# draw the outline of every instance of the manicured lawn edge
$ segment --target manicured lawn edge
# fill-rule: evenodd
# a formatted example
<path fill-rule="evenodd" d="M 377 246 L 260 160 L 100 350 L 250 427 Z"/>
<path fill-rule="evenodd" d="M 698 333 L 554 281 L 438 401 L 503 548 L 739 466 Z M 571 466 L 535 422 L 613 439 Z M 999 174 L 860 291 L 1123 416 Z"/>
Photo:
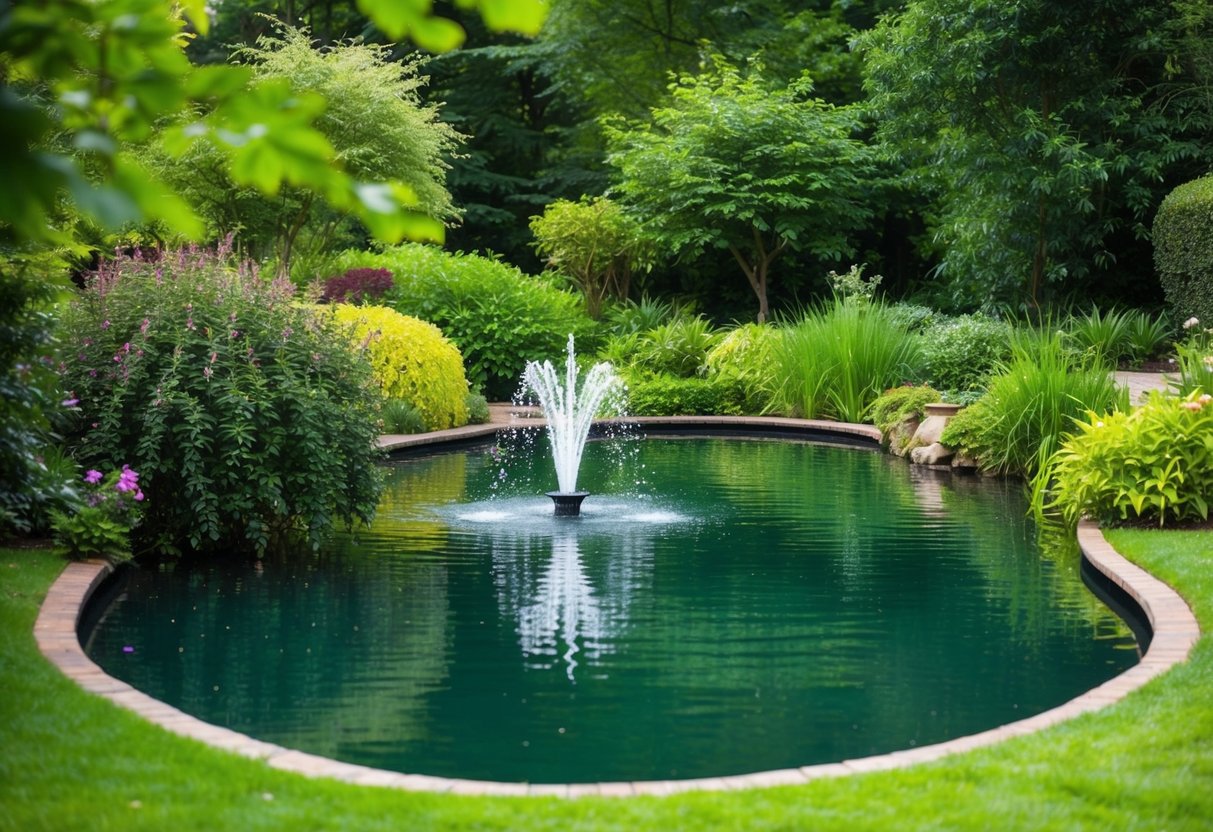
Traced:
<path fill-rule="evenodd" d="M 819 778 L 844 776 L 921 764 L 1041 730 L 1068 719 L 1109 706 L 1185 659 L 1200 635 L 1197 623 L 1186 603 L 1172 589 L 1116 553 L 1094 524 L 1082 523 L 1077 532 L 1080 547 L 1093 565 L 1130 594 L 1144 610 L 1154 631 L 1148 651 L 1140 663 L 1103 684 L 1059 706 L 1024 719 L 975 734 L 935 744 L 836 763 L 700 779 L 571 784 L 553 783 L 535 784 L 458 779 L 387 771 L 346 763 L 264 742 L 234 731 L 199 720 L 108 675 L 87 657 L 77 638 L 77 624 L 91 594 L 113 570 L 105 561 L 70 563 L 49 590 L 33 630 L 41 653 L 85 690 L 100 695 L 170 731 L 246 757 L 265 760 L 270 766 L 311 777 L 324 777 L 353 784 L 464 794 L 515 796 L 549 795 L 559 797 L 669 795 L 688 791 L 741 789 L 803 784 Z"/>
<path fill-rule="evenodd" d="M 1206 829 L 1213 805 L 1213 660 L 1209 637 L 1202 638 L 1188 660 L 1111 707 L 1073 719 L 1041 733 L 912 768 L 787 787 L 628 800 L 464 797 L 351 786 L 324 779 L 306 779 L 174 736 L 76 687 L 40 657 L 30 635 L 39 604 L 64 565 L 48 551 L 2 550 L 0 556 L 0 677 L 5 682 L 0 712 L 0 829 L 451 829 L 606 829 L 671 828 L 679 829 L 1132 828 Z M 1184 593 L 1207 630 L 1213 621 L 1213 532 L 1115 532 L 1109 536 L 1117 549 Z"/>

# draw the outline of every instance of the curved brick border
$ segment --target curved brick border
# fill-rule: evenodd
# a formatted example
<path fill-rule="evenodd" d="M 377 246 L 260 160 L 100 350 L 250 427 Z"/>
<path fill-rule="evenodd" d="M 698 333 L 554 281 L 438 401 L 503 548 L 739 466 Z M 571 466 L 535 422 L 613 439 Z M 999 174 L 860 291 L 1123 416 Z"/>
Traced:
<path fill-rule="evenodd" d="M 668 795 L 685 791 L 743 789 L 805 783 L 816 779 L 898 768 L 934 760 L 1034 732 L 1114 703 L 1186 658 L 1201 635 L 1196 619 L 1184 600 L 1169 587 L 1114 551 L 1095 524 L 1084 522 L 1078 528 L 1078 543 L 1088 562 L 1127 592 L 1144 610 L 1154 634 L 1143 661 L 1113 679 L 1049 711 L 973 735 L 893 753 L 827 764 L 704 779 L 576 784 L 534 784 L 465 780 L 392 772 L 344 763 L 261 741 L 225 728 L 206 723 L 108 676 L 84 654 L 76 629 L 85 603 L 113 568 L 101 561 L 71 563 L 50 588 L 35 625 L 35 639 L 44 655 L 85 690 L 105 697 L 168 730 L 247 757 L 262 759 L 273 767 L 313 777 L 327 777 L 354 784 L 465 794 L 523 796 L 529 795 L 582 796 Z M 673 420 L 674 424 L 697 426 L 740 422 L 756 427 L 798 428 L 816 431 L 840 430 L 870 438 L 873 427 L 832 423 L 805 424 L 804 420 L 691 418 Z M 497 428 L 479 426 L 478 436 L 490 434 Z M 402 443 L 395 448 L 437 441 L 425 436 L 428 441 Z"/>

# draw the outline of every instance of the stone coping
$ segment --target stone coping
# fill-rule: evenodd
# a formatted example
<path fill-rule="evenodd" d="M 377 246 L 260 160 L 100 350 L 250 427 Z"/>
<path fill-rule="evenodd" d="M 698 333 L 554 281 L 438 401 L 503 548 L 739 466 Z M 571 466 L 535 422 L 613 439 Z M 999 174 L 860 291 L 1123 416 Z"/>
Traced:
<path fill-rule="evenodd" d="M 248 757 L 263 760 L 272 767 L 313 777 L 325 777 L 353 784 L 474 795 L 581 797 L 600 796 L 668 795 L 691 791 L 748 789 L 805 783 L 822 778 L 901 768 L 942 758 L 1034 732 L 1112 704 L 1186 659 L 1201 635 L 1192 610 L 1174 590 L 1116 552 L 1093 523 L 1082 522 L 1077 531 L 1079 547 L 1090 564 L 1123 589 L 1142 607 L 1154 633 L 1142 662 L 1101 685 L 1053 709 L 973 735 L 881 755 L 802 767 L 700 779 L 572 784 L 540 784 L 467 780 L 386 771 L 342 762 L 264 742 L 229 729 L 203 722 L 110 676 L 88 658 L 80 644 L 77 628 L 85 603 L 113 568 L 101 561 L 71 562 L 50 588 L 33 630 L 42 654 L 85 690 L 100 695 L 172 732 Z M 745 423 L 783 428 L 786 421 L 804 425 L 803 420 L 751 419 Z M 674 424 L 716 424 L 716 418 L 690 417 Z M 857 435 L 870 436 L 870 426 L 848 426 Z M 478 426 L 488 436 L 500 426 Z M 839 424 L 819 423 L 837 430 Z"/>
<path fill-rule="evenodd" d="M 879 429 L 871 425 L 780 417 L 747 416 L 741 417 L 719 416 L 664 416 L 660 417 L 628 417 L 619 421 L 624 423 L 659 428 L 683 428 L 700 431 L 718 429 L 744 434 L 748 429 L 758 435 L 764 432 L 802 434 L 807 438 L 831 436 L 878 446 L 883 439 Z M 490 437 L 504 429 L 546 426 L 546 421 L 527 408 L 517 408 L 499 412 L 491 423 L 467 426 L 448 430 L 417 434 L 381 436 L 378 441 L 379 447 L 388 452 Z"/>

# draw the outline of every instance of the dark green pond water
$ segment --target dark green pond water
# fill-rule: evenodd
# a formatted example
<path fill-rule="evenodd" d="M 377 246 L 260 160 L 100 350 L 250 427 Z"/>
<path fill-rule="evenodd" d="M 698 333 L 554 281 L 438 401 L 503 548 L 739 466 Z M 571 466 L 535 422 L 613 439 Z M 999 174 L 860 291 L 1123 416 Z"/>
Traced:
<path fill-rule="evenodd" d="M 555 479 L 518 458 L 500 462 L 484 448 L 404 460 L 389 466 L 389 484 L 374 529 L 288 563 L 174 563 L 132 571 L 86 640 L 89 653 L 108 672 L 205 720 L 294 748 L 381 768 L 454 777 L 540 782 L 683 778 L 738 773 L 839 760 L 922 745 L 982 730 L 1050 708 L 1121 672 L 1138 660 L 1131 633 L 1081 584 L 1077 552 L 1039 549 L 1019 485 L 923 472 L 877 453 L 801 443 L 726 439 L 650 439 L 618 446 L 590 444 L 578 484 L 592 492 L 580 520 L 556 520 L 543 493 Z"/>

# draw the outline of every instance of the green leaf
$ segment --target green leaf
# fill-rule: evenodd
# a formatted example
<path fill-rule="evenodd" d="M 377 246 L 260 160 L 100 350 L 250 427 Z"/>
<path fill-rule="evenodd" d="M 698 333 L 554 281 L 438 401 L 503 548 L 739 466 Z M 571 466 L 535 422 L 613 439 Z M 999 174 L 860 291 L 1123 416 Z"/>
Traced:
<path fill-rule="evenodd" d="M 463 44 L 466 34 L 461 26 L 454 21 L 445 18 L 435 17 L 425 17 L 414 22 L 411 29 L 411 37 L 417 45 L 432 52 L 443 53 L 456 49 Z"/>

